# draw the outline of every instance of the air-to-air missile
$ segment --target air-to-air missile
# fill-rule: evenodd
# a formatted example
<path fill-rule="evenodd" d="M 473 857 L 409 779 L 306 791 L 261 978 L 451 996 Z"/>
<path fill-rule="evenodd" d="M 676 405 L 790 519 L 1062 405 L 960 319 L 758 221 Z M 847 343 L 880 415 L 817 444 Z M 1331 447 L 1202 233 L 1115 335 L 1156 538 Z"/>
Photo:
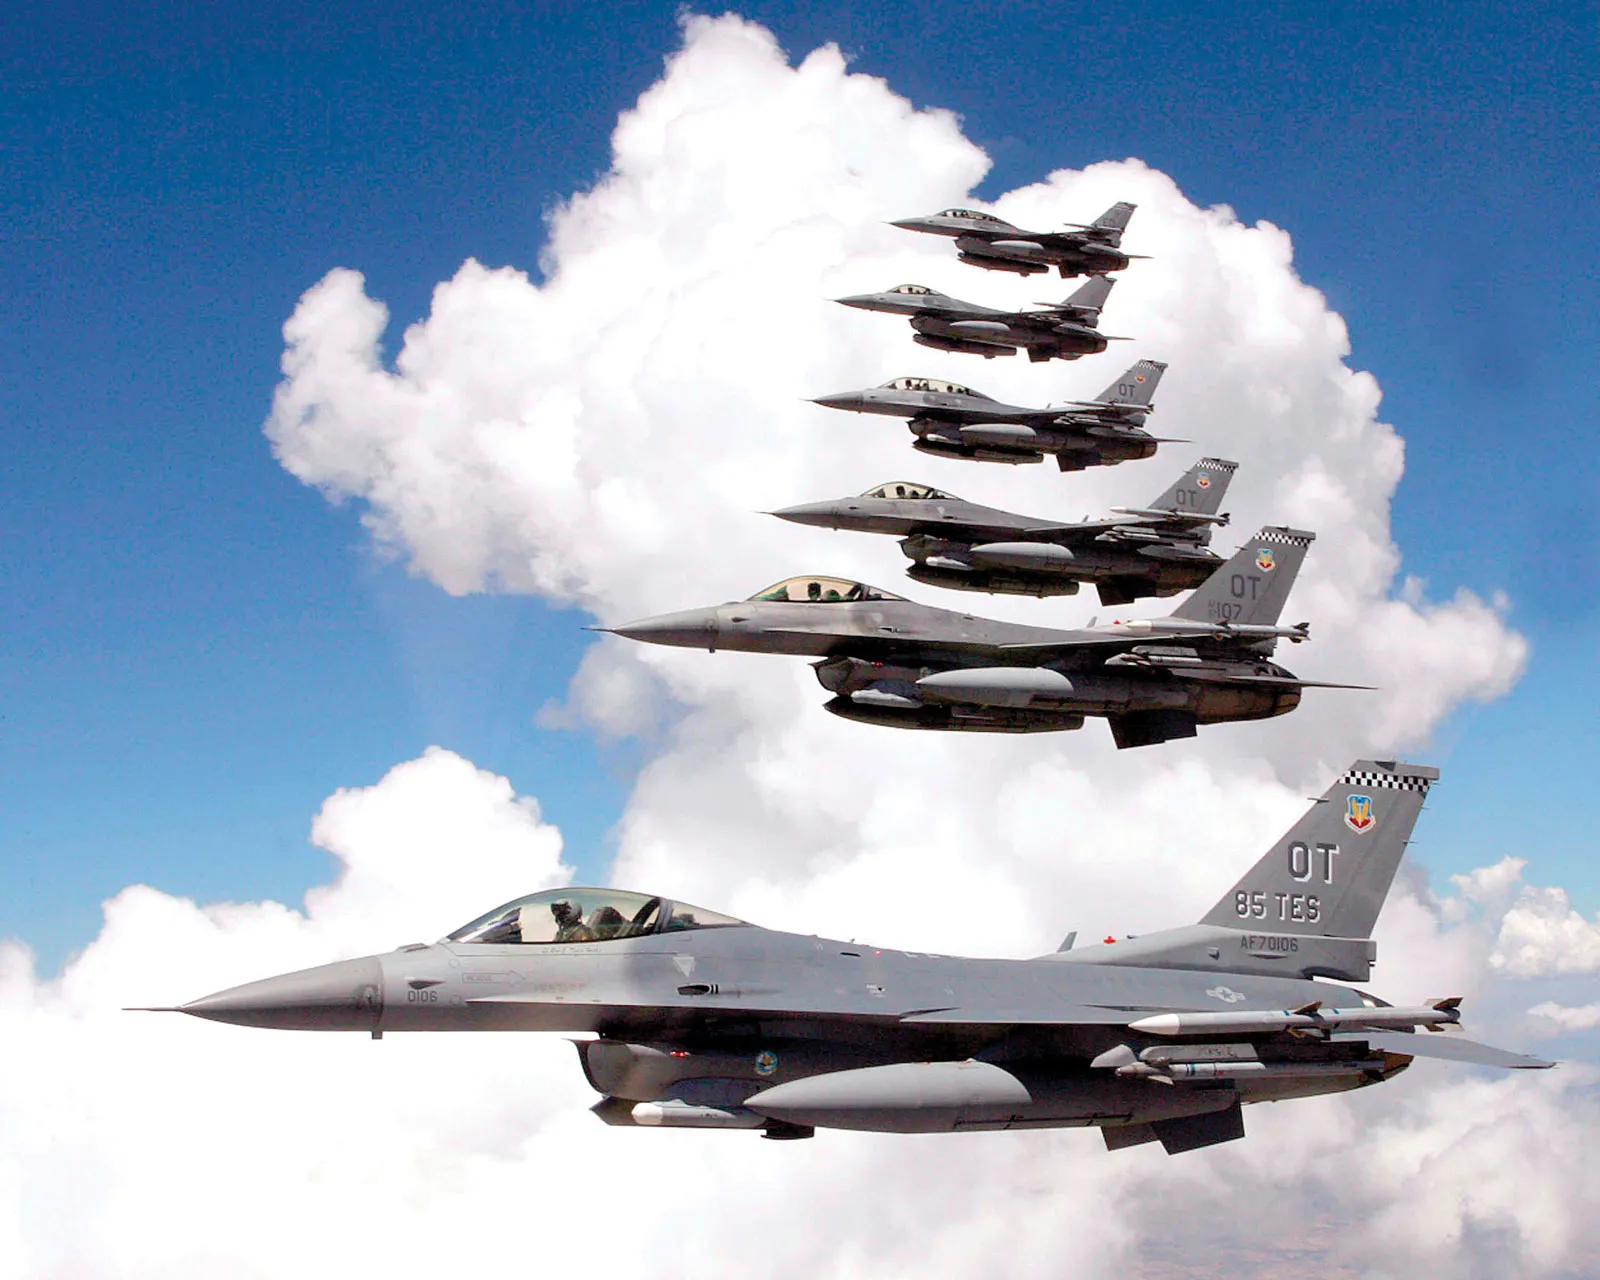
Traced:
<path fill-rule="evenodd" d="M 585 1035 L 576 1048 L 602 1121 L 623 1126 L 761 1130 L 767 1138 L 806 1138 L 819 1127 L 901 1133 L 1100 1126 L 1108 1149 L 1158 1141 L 1172 1154 L 1243 1137 L 1242 1105 L 1358 1089 L 1389 1079 L 1422 1056 L 1500 1068 L 1543 1068 L 1552 1064 L 1462 1038 L 1458 998 L 1392 1006 L 1349 984 L 1368 982 L 1376 950 L 1370 934 L 1436 770 L 1393 762 L 1358 761 L 1198 924 L 1075 948 L 1029 960 L 971 959 L 911 952 L 771 930 L 663 897 L 608 889 L 556 888 L 509 902 L 433 943 L 261 980 L 176 1006 L 176 1012 L 251 1027 L 350 1032 L 535 1031 Z"/>
<path fill-rule="evenodd" d="M 604 630 L 638 641 L 684 647 L 814 656 L 817 679 L 833 696 L 825 709 L 847 719 L 901 728 L 995 732 L 1033 732 L 1078 729 L 1087 715 L 1107 718 L 1117 746 L 1127 749 L 1195 735 L 1198 725 L 1276 717 L 1294 709 L 1305 687 L 1346 687 L 1302 679 L 1269 660 L 1278 639 L 1298 643 L 1309 638 L 1308 623 L 1282 627 L 1277 620 L 1314 534 L 1270 525 L 1262 529 L 1167 618 L 1127 621 L 1076 630 L 1056 630 L 993 620 L 922 605 L 863 583 L 821 576 L 789 578 L 744 601 L 652 617 Z"/>
<path fill-rule="evenodd" d="M 904 284 L 882 293 L 859 295 L 835 300 L 853 308 L 907 316 L 915 333 L 914 342 L 934 349 L 983 355 L 987 358 L 1012 355 L 1018 349 L 1026 350 L 1031 361 L 1068 360 L 1104 351 L 1111 340 L 1097 329 L 1100 314 L 1114 282 L 1106 276 L 1094 276 L 1064 301 L 1025 311 L 1004 311 L 958 300 L 919 284 Z"/>
<path fill-rule="evenodd" d="M 981 267 L 1027 275 L 1045 272 L 1054 266 L 1063 278 L 1122 270 L 1137 256 L 1121 251 L 1121 237 L 1137 206 L 1119 202 L 1090 224 L 1068 224 L 1075 229 L 1055 232 L 1027 232 L 987 212 L 960 208 L 948 209 L 935 215 L 897 220 L 891 224 L 903 229 L 955 238 L 960 260 Z"/>
<path fill-rule="evenodd" d="M 1140 360 L 1095 399 L 1039 409 L 1009 405 L 960 384 L 925 377 L 898 377 L 877 387 L 817 397 L 813 402 L 832 409 L 907 418 L 915 449 L 936 456 L 1013 464 L 1037 463 L 1052 454 L 1063 472 L 1151 457 L 1162 440 L 1144 430 L 1156 388 L 1167 365 Z"/>
<path fill-rule="evenodd" d="M 1223 562 L 1209 547 L 1212 528 L 1229 522 L 1219 509 L 1237 463 L 1204 457 L 1145 508 L 1118 508 L 1110 519 L 1067 524 L 981 506 L 915 482 L 892 482 L 876 486 L 860 496 L 789 507 L 769 513 L 795 523 L 897 536 L 910 565 L 906 573 L 916 581 L 966 590 L 1043 596 L 1076 594 L 1082 582 L 1095 582 L 1103 605 L 1123 604 L 1147 596 L 1169 596 L 1201 585 Z"/>

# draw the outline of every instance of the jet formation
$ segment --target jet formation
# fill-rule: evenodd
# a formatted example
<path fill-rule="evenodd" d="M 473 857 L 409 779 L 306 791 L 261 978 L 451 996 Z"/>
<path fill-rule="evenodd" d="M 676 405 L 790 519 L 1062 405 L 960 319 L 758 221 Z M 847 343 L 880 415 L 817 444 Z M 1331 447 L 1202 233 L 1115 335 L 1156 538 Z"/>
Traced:
<path fill-rule="evenodd" d="M 760 1131 L 767 1139 L 810 1139 L 818 1128 L 913 1133 L 1097 1126 L 1111 1151 L 1158 1141 L 1170 1155 L 1242 1138 L 1244 1106 L 1367 1088 L 1393 1078 L 1420 1056 L 1504 1069 L 1539 1069 L 1553 1064 L 1463 1038 L 1457 997 L 1394 1006 L 1363 990 L 1377 955 L 1371 932 L 1436 771 L 1422 765 L 1358 760 L 1197 924 L 1075 948 L 1071 933 L 1058 951 L 1029 960 L 956 958 L 778 931 L 660 896 L 602 888 L 549 889 L 503 904 L 438 941 L 247 983 L 170 1009 L 200 1018 L 258 1028 L 369 1033 L 503 1031 L 574 1033 L 582 1071 L 601 1098 L 592 1111 L 608 1125 Z"/>
<path fill-rule="evenodd" d="M 1395 761 L 1357 760 L 1196 924 L 1078 947 L 1072 932 L 1056 952 L 1025 961 L 934 955 L 778 931 L 658 895 L 582 886 L 545 890 L 501 905 L 438 941 L 253 982 L 175 1007 L 176 1012 L 243 1026 L 327 1032 L 538 1031 L 586 1035 L 575 1046 L 602 1121 L 623 1127 L 751 1130 L 773 1139 L 801 1139 L 825 1128 L 899 1133 L 1097 1126 L 1111 1150 L 1156 1142 L 1173 1154 L 1242 1138 L 1244 1106 L 1365 1088 L 1391 1079 L 1420 1056 L 1509 1070 L 1553 1065 L 1463 1038 L 1459 997 L 1393 1005 L 1363 990 L 1377 956 L 1372 931 L 1437 770 Z M 1053 630 L 918 604 L 865 583 L 823 574 L 788 578 L 744 600 L 644 619 L 608 629 L 638 642 L 809 657 L 837 716 L 895 728 L 1022 733 L 1072 729 L 1103 716 L 1119 749 L 1196 736 L 1199 725 L 1285 715 L 1313 685 L 1275 662 L 1277 644 L 1307 641 L 1310 624 L 1279 621 L 1314 533 L 1267 524 L 1225 560 L 1209 546 L 1236 463 L 1205 456 L 1149 504 L 1073 524 L 972 504 L 924 483 L 889 482 L 856 497 L 793 506 L 771 513 L 791 522 L 898 537 L 913 580 L 968 591 L 1068 596 L 1090 581 L 1107 606 L 1194 589 L 1168 616 Z M 954 237 L 961 260 L 996 270 L 1092 275 L 1065 304 L 1039 312 L 1006 312 L 964 304 L 918 285 L 842 302 L 910 315 L 918 343 L 953 351 L 1069 359 L 1105 348 L 1097 322 L 1134 206 L 1124 203 L 1072 233 L 1026 233 L 990 215 L 961 209 L 896 225 Z M 1035 410 L 1004 404 L 958 384 L 916 377 L 819 399 L 827 407 L 904 417 L 922 454 L 982 462 L 1035 462 L 1054 455 L 1062 472 L 1150 457 L 1159 441 L 1144 429 L 1165 364 L 1143 360 L 1094 400 Z"/>
<path fill-rule="evenodd" d="M 855 497 L 789 506 L 771 514 L 795 523 L 898 536 L 911 579 L 937 587 L 1041 597 L 1073 595 L 1091 581 L 1106 607 L 1193 590 L 1167 617 L 1067 630 L 1028 626 L 920 604 L 866 583 L 824 573 L 788 578 L 742 601 L 658 615 L 599 630 L 650 644 L 809 656 L 835 716 L 879 726 L 946 731 L 1025 733 L 1079 729 L 1088 717 L 1105 718 L 1119 750 L 1196 736 L 1199 726 L 1276 717 L 1295 710 L 1306 687 L 1360 688 L 1301 678 L 1272 660 L 1280 639 L 1297 644 L 1309 639 L 1309 624 L 1280 625 L 1281 611 L 1315 533 L 1282 525 L 1267 525 L 1226 560 L 1210 549 L 1211 532 L 1229 521 L 1219 507 L 1238 464 L 1207 456 L 1143 508 L 1118 508 L 1106 520 L 1063 523 L 967 502 L 928 484 L 890 481 Z M 1006 404 L 955 382 L 902 376 L 873 388 L 821 396 L 815 402 L 827 408 L 906 418 L 918 452 L 980 462 L 1027 463 L 1053 455 L 1063 472 L 1149 457 L 1161 441 L 1144 428 L 1166 364 L 1141 359 L 1096 398 L 1040 410 Z M 991 355 L 1024 348 L 1036 362 L 1105 348 L 1096 326 L 1113 281 L 1097 272 L 1064 303 L 1040 312 L 1001 312 L 960 302 L 918 284 L 839 300 L 847 305 L 908 315 L 921 345 Z M 1051 264 L 1070 276 L 1090 261 L 1128 263 L 1119 245 L 1135 206 L 1119 203 L 1093 224 L 1049 246 Z M 895 226 L 955 235 L 963 259 L 981 252 L 966 231 L 989 216 L 953 210 Z M 1004 258 L 1015 266 L 1046 241 L 1026 250 L 1010 225 L 990 218 L 986 266 Z"/>

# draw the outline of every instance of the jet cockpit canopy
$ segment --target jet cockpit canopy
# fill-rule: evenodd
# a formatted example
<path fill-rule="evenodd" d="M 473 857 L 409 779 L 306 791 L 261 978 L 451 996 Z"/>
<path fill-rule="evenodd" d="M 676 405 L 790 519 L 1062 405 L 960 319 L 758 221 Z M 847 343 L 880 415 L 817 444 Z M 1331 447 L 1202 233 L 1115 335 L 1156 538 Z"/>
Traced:
<path fill-rule="evenodd" d="M 930 392 L 954 395 L 962 395 L 986 400 L 991 398 L 968 387 L 943 380 L 931 378 L 906 376 L 895 378 L 881 385 L 882 389 L 891 390 Z"/>
<path fill-rule="evenodd" d="M 448 935 L 448 942 L 491 944 L 554 944 L 595 943 L 653 934 L 677 932 L 694 929 L 746 925 L 744 921 L 687 904 L 648 895 L 604 888 L 571 887 L 540 892 L 506 903 Z"/>
<path fill-rule="evenodd" d="M 943 211 L 937 216 L 947 218 L 965 220 L 1010 229 L 1012 225 L 987 212 L 960 208 L 950 208 Z"/>
<path fill-rule="evenodd" d="M 932 295 L 935 291 L 926 286 L 911 283 L 894 286 L 888 293 L 895 294 L 923 296 Z"/>
<path fill-rule="evenodd" d="M 821 576 L 799 576 L 782 581 L 748 598 L 753 601 L 804 603 L 836 603 L 880 600 L 885 601 L 900 601 L 904 598 L 866 584 L 838 578 Z"/>
<path fill-rule="evenodd" d="M 953 495 L 940 491 L 932 487 L 914 482 L 890 482 L 873 487 L 859 496 L 870 498 L 926 500 L 933 499 L 953 500 Z"/>

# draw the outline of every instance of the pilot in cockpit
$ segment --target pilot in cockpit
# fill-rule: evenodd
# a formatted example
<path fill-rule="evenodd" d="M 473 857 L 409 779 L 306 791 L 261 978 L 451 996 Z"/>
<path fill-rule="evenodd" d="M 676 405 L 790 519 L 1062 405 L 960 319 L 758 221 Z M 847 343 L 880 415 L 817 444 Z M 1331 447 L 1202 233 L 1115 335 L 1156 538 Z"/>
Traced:
<path fill-rule="evenodd" d="M 571 902 L 565 899 L 557 899 L 550 904 L 550 910 L 556 925 L 553 941 L 557 943 L 574 943 L 595 941 L 594 934 L 584 923 L 581 911 Z"/>

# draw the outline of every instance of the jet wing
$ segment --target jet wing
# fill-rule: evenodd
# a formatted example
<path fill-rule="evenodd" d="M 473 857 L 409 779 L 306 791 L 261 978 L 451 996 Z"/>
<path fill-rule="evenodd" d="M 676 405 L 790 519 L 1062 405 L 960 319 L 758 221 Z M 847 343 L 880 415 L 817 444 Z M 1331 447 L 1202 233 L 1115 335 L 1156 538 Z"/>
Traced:
<path fill-rule="evenodd" d="M 1371 1031 L 1334 1035 L 1335 1040 L 1363 1040 L 1376 1050 L 1415 1057 L 1425 1057 L 1507 1069 L 1546 1069 L 1555 1066 L 1554 1062 L 1505 1050 L 1466 1039 L 1451 1033 L 1411 1033 L 1391 1031 Z"/>
<path fill-rule="evenodd" d="M 957 1007 L 913 1012 L 902 1017 L 899 1022 L 918 1025 L 963 1026 L 1053 1026 L 1066 1027 L 1080 1025 L 1127 1027 L 1131 1019 L 1152 1012 L 1147 1008 L 1115 1007 L 1078 1005 L 1052 1009 L 1035 1008 L 968 1009 Z"/>
<path fill-rule="evenodd" d="M 1172 637 L 1144 634 L 1083 631 L 1070 640 L 1008 643 L 996 647 L 1008 653 L 1037 655 L 1040 661 L 1088 649 L 1108 651 L 1126 650 L 1163 641 L 1172 641 Z"/>
<path fill-rule="evenodd" d="M 1208 525 L 1215 526 L 1218 522 L 1216 517 L 1174 511 L 1169 514 L 1153 515 L 1127 515 L 1115 518 L 1081 523 L 1066 527 L 1092 536 L 1123 529 L 1133 529 L 1159 531 L 1167 528 L 1184 529 Z"/>
<path fill-rule="evenodd" d="M 1023 526 L 1013 522 L 951 519 L 930 519 L 916 521 L 910 525 L 910 533 L 940 537 L 1003 538 L 1007 540 L 1044 540 L 1058 541 L 1069 535 L 1075 535 L 1086 530 L 1098 532 L 1098 526 L 1079 524 L 1032 524 Z"/>

